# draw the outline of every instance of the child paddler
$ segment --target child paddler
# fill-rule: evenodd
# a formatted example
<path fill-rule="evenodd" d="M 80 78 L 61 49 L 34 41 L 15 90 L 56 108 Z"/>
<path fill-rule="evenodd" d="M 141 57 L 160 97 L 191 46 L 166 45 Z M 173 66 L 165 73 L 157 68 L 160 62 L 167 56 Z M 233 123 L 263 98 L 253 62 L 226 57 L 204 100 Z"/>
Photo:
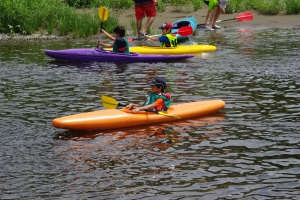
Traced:
<path fill-rule="evenodd" d="M 158 38 L 156 37 L 145 35 L 145 38 L 149 39 L 153 41 L 159 41 L 162 48 L 169 48 L 176 47 L 177 45 L 177 38 L 176 34 L 171 34 L 172 26 L 172 24 L 170 23 L 165 23 L 158 29 L 161 29 L 162 33 L 163 34 L 159 37 Z"/>
<path fill-rule="evenodd" d="M 163 78 L 156 77 L 153 81 L 148 82 L 147 84 L 151 86 L 152 93 L 148 96 L 146 100 L 142 105 L 140 104 L 130 104 L 125 107 L 132 110 L 132 112 L 136 113 L 142 110 L 162 111 L 167 111 L 171 103 L 170 100 L 171 97 L 169 93 L 165 93 L 165 91 L 167 87 L 166 83 Z"/>
<path fill-rule="evenodd" d="M 112 44 L 106 44 L 99 41 L 98 44 L 99 45 L 100 45 L 103 47 L 109 48 L 113 48 L 113 52 L 122 53 L 130 54 L 129 53 L 129 45 L 127 39 L 123 36 L 125 36 L 125 29 L 121 26 L 116 26 L 113 30 L 113 36 L 112 36 L 104 30 L 100 30 L 100 32 L 102 32 L 110 39 L 114 41 Z"/>

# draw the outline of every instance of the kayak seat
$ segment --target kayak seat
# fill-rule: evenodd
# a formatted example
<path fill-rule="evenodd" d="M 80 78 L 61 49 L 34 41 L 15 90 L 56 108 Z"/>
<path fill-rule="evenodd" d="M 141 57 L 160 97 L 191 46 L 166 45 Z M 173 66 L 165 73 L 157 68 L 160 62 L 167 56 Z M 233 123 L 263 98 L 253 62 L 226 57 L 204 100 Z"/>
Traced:
<path fill-rule="evenodd" d="M 187 21 L 184 21 L 177 23 L 178 30 L 179 29 L 182 27 L 189 26 L 190 24 L 191 23 Z"/>

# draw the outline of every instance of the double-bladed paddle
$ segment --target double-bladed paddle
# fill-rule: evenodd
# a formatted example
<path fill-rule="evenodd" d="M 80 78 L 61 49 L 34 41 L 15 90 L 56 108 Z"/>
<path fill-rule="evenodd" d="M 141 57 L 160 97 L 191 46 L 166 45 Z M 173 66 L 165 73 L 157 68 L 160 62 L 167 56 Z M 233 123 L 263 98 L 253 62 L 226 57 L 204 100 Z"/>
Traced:
<path fill-rule="evenodd" d="M 191 26 L 185 26 L 179 29 L 178 30 L 177 34 L 179 34 L 181 36 L 188 36 L 193 34 L 193 30 Z M 142 40 L 146 38 L 143 37 L 141 38 L 130 38 L 129 37 L 128 42 L 133 42 L 135 40 Z M 159 35 L 151 35 L 154 36 L 161 36 Z M 171 34 L 175 34 L 177 33 L 173 33 Z"/>
<path fill-rule="evenodd" d="M 100 28 L 98 36 L 98 42 L 100 42 L 100 31 L 101 31 L 103 26 L 103 22 L 105 22 L 108 18 L 109 10 L 106 8 L 102 6 L 101 6 L 98 11 L 98 15 L 101 22 L 100 24 Z M 97 45 L 97 48 L 99 48 L 99 45 Z"/>
<path fill-rule="evenodd" d="M 114 109 L 121 106 L 124 107 L 127 105 L 117 102 L 118 101 L 114 99 L 114 98 L 106 96 L 102 96 L 102 103 L 105 108 L 110 109 Z M 148 112 L 153 112 L 157 114 L 169 117 L 177 118 L 181 118 L 179 117 L 167 114 L 161 111 L 157 111 L 145 110 Z"/>
<path fill-rule="evenodd" d="M 246 13 L 242 13 L 237 16 L 237 17 L 229 19 L 223 20 L 218 20 L 215 22 L 222 22 L 234 20 L 245 21 L 254 19 L 253 18 L 253 14 L 250 12 L 244 12 Z M 204 24 L 197 24 L 197 27 L 206 25 Z"/>

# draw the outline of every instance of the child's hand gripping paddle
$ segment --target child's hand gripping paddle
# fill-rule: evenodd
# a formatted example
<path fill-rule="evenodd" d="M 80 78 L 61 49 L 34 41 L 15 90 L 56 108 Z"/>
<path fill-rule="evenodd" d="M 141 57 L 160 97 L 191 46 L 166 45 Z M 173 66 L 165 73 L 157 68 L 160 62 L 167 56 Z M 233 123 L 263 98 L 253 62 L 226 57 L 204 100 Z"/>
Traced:
<path fill-rule="evenodd" d="M 105 108 L 110 109 L 114 109 L 121 106 L 124 107 L 127 105 L 123 104 L 122 104 L 116 101 L 114 98 L 106 96 L 102 96 L 102 103 Z M 148 112 L 153 112 L 157 114 L 169 117 L 177 118 L 181 118 L 179 117 L 167 114 L 161 111 L 157 111 L 156 113 L 156 111 L 146 110 Z"/>

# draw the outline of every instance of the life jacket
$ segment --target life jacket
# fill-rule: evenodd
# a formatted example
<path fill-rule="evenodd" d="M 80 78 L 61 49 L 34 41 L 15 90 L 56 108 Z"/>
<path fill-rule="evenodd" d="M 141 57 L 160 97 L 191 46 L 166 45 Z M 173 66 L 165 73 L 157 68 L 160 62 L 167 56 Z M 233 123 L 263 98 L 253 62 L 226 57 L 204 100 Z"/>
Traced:
<path fill-rule="evenodd" d="M 162 42 L 160 46 L 163 48 L 169 47 L 167 48 L 177 47 L 177 39 L 176 34 L 166 34 L 165 36 L 168 38 L 169 42 L 170 43 Z"/>
<path fill-rule="evenodd" d="M 164 101 L 164 107 L 160 110 L 158 111 L 167 111 L 170 106 L 171 102 L 170 101 L 170 96 L 167 92 L 167 94 L 162 93 L 158 94 L 154 93 L 152 93 L 147 97 L 146 101 L 143 104 L 143 106 L 149 105 L 154 103 L 157 99 L 162 98 Z M 157 109 L 153 109 L 156 111 L 157 111 Z"/>
<path fill-rule="evenodd" d="M 116 42 L 114 43 L 113 48 L 113 52 L 124 53 L 128 54 L 130 53 L 129 49 L 129 45 L 127 40 L 124 36 L 122 39 L 124 40 L 125 44 L 125 46 L 121 48 L 118 48 Z"/>

